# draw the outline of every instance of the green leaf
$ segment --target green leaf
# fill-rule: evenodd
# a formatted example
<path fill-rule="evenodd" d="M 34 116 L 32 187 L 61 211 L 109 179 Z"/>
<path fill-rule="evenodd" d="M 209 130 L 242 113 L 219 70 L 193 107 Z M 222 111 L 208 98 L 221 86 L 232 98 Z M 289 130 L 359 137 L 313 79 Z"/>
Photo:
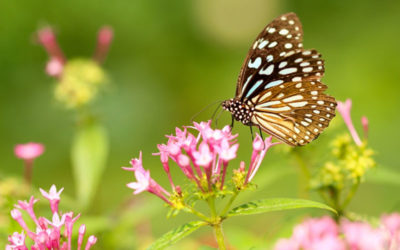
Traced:
<path fill-rule="evenodd" d="M 207 225 L 207 223 L 203 221 L 194 221 L 185 224 L 165 234 L 160 238 L 153 243 L 148 249 L 161 249 L 166 247 L 177 242 L 190 234 L 199 228 L 205 225 Z"/>
<path fill-rule="evenodd" d="M 91 202 L 98 186 L 100 180 L 105 169 L 108 152 L 108 140 L 106 132 L 100 123 L 93 121 L 83 124 L 78 129 L 72 145 L 72 161 L 77 194 L 78 201 L 82 208 L 82 209 L 86 209 Z"/>
<path fill-rule="evenodd" d="M 400 172 L 398 171 L 393 170 L 393 168 L 383 167 L 379 166 L 375 169 L 371 170 L 367 172 L 366 181 L 366 182 L 380 184 L 392 185 L 399 186 L 400 184 Z"/>
<path fill-rule="evenodd" d="M 280 198 L 274 198 L 270 199 L 265 199 L 247 203 L 234 208 L 228 213 L 227 217 L 242 215 L 247 215 L 263 213 L 275 211 L 287 210 L 301 208 L 319 208 L 329 210 L 335 213 L 337 212 L 334 209 L 322 203 L 317 202 L 309 200 L 300 199 Z"/>

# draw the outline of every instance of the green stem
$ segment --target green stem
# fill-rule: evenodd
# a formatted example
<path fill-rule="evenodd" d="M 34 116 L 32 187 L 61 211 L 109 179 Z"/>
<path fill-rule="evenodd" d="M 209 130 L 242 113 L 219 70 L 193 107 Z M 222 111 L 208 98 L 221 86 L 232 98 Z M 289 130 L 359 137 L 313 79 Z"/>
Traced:
<path fill-rule="evenodd" d="M 192 207 L 186 206 L 186 209 L 185 210 L 195 215 L 204 220 L 208 222 L 210 222 L 210 218 L 209 218 L 202 213 L 196 210 Z"/>
<path fill-rule="evenodd" d="M 222 224 L 220 223 L 213 225 L 214 230 L 215 234 L 215 237 L 218 244 L 218 246 L 220 250 L 224 250 L 226 249 L 224 236 L 222 228 Z"/>
<path fill-rule="evenodd" d="M 239 193 L 236 189 L 234 193 L 235 194 L 233 194 L 223 210 L 221 214 L 221 217 L 224 218 L 228 212 L 230 207 L 238 195 Z"/>
<path fill-rule="evenodd" d="M 215 205 L 215 201 L 214 197 L 211 197 L 207 199 L 207 201 L 211 211 L 212 218 L 215 219 L 217 215 Z"/>
<path fill-rule="evenodd" d="M 354 184 L 353 185 L 346 198 L 343 203 L 341 207 L 343 211 L 348 205 L 352 199 L 358 188 L 360 184 L 360 180 L 356 180 L 358 181 Z"/>

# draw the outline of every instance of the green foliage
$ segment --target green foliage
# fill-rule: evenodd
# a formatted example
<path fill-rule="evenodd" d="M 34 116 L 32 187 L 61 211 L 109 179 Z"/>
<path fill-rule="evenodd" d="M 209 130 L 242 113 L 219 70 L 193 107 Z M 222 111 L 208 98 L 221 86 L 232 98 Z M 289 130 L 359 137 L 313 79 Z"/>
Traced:
<path fill-rule="evenodd" d="M 337 212 L 334 209 L 322 203 L 317 202 L 309 200 L 298 199 L 282 198 L 273 198 L 269 199 L 265 199 L 247 203 L 234 208 L 228 213 L 227 217 L 237 216 L 242 215 L 249 215 L 269 212 L 286 210 L 302 208 L 318 208 L 328 210 L 335 213 Z"/>
<path fill-rule="evenodd" d="M 185 224 L 173 230 L 168 232 L 161 237 L 152 244 L 148 249 L 162 249 L 170 245 L 175 243 L 180 240 L 192 233 L 196 230 L 203 226 L 207 225 L 207 223 L 203 221 L 194 221 Z"/>
<path fill-rule="evenodd" d="M 96 192 L 103 173 L 105 169 L 108 152 L 108 141 L 107 134 L 103 126 L 97 122 L 92 120 L 84 123 L 79 126 L 72 145 L 72 160 L 78 201 L 83 209 L 87 208 L 91 203 Z"/>

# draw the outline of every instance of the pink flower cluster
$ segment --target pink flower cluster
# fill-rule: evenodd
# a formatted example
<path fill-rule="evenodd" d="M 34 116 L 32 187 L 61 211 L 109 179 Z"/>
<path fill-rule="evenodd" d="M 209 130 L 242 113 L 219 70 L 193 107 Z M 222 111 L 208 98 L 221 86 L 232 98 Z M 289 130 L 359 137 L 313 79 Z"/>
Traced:
<path fill-rule="evenodd" d="M 347 220 L 342 220 L 338 225 L 333 219 L 329 217 L 316 218 L 308 219 L 294 228 L 292 238 L 279 240 L 275 246 L 274 250 L 318 250 L 322 249 L 327 250 L 378 250 L 382 249 L 395 250 L 400 249 L 400 214 L 395 213 L 382 216 L 380 225 L 375 228 L 365 222 L 351 222 Z"/>
<path fill-rule="evenodd" d="M 239 146 L 235 139 L 238 135 L 232 135 L 230 127 L 226 126 L 222 130 L 218 129 L 213 129 L 210 127 L 211 121 L 208 122 L 194 123 L 194 127 L 176 128 L 176 135 L 167 135 L 168 140 L 167 144 L 158 144 L 159 153 L 154 154 L 159 155 L 164 170 L 168 177 L 172 190 L 180 193 L 180 187 L 174 184 L 170 171 L 170 161 L 174 162 L 182 171 L 187 178 L 195 183 L 202 192 L 209 192 L 218 183 L 218 188 L 223 189 L 228 165 L 231 160 L 235 158 Z M 168 203 L 170 194 L 151 178 L 149 170 L 144 170 L 142 163 L 142 155 L 140 152 L 140 158 L 131 160 L 131 167 L 123 167 L 123 169 L 135 172 L 136 182 L 129 183 L 127 186 L 135 190 L 134 195 L 143 191 L 147 191 L 157 195 Z M 272 137 L 267 138 L 264 142 L 258 134 L 253 143 L 253 152 L 244 185 L 251 181 L 258 169 L 268 149 L 272 146 L 279 143 L 271 143 Z M 193 129 L 199 132 L 197 136 L 189 132 L 188 129 Z M 239 171 L 245 171 L 243 161 Z M 205 179 L 207 185 L 202 185 Z"/>
<path fill-rule="evenodd" d="M 80 213 L 75 218 L 73 212 L 64 213 L 62 214 L 59 212 L 58 205 L 60 201 L 60 195 L 64 188 L 57 190 L 53 184 L 48 193 L 40 188 L 41 193 L 44 197 L 49 200 L 53 216 L 51 220 L 43 217 L 37 217 L 32 206 L 38 201 L 32 195 L 29 201 L 18 201 L 16 208 L 11 211 L 11 216 L 21 226 L 23 230 L 21 233 L 15 232 L 8 237 L 9 243 L 6 247 L 6 250 L 27 250 L 26 235 L 34 242 L 30 247 L 31 250 L 60 249 L 61 250 L 68 250 L 72 249 L 72 230 L 75 222 L 80 217 Z M 76 249 L 80 250 L 83 245 L 83 241 L 86 230 L 86 226 L 84 224 L 80 226 L 78 240 Z M 36 227 L 34 231 L 30 229 L 24 219 L 20 210 L 25 211 L 33 221 Z M 88 238 L 85 248 L 85 250 L 89 250 L 96 242 L 97 238 L 93 235 Z"/>
<path fill-rule="evenodd" d="M 56 77 L 61 77 L 63 70 L 65 62 L 66 64 L 66 59 L 57 41 L 56 36 L 52 28 L 46 27 L 38 31 L 38 40 L 46 50 L 50 58 L 46 66 L 46 72 L 49 76 Z M 102 63 L 106 57 L 111 43 L 113 38 L 113 30 L 109 27 L 105 26 L 100 29 L 98 34 L 97 45 L 95 53 L 92 58 L 99 63 Z"/>

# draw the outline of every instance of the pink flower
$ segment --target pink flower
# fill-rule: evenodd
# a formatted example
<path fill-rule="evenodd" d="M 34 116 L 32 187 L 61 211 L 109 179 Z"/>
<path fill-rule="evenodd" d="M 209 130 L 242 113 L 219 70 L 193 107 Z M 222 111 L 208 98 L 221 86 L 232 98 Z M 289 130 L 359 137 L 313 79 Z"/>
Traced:
<path fill-rule="evenodd" d="M 25 245 L 25 236 L 22 231 L 22 233 L 20 233 L 14 232 L 10 237 L 9 235 L 8 240 L 10 244 L 6 246 L 10 249 L 23 250 L 28 249 Z"/>
<path fill-rule="evenodd" d="M 138 194 L 144 191 L 148 191 L 150 186 L 150 171 L 140 170 L 136 170 L 138 171 L 135 171 L 136 182 L 132 182 L 127 184 L 128 187 L 135 190 L 134 193 L 134 194 Z"/>
<path fill-rule="evenodd" d="M 228 162 L 236 158 L 236 154 L 239 146 L 239 144 L 235 144 L 231 146 L 230 145 L 228 140 L 222 140 L 221 144 L 220 145 L 217 149 L 218 152 L 221 160 L 226 164 Z"/>
<path fill-rule="evenodd" d="M 122 167 L 123 169 L 127 171 L 131 171 L 135 172 L 137 170 L 143 169 L 142 160 L 142 153 L 140 150 L 139 157 L 140 158 L 135 158 L 130 161 L 131 167 Z"/>
<path fill-rule="evenodd" d="M 65 224 L 65 220 L 66 216 L 65 214 L 61 216 L 61 219 L 58 213 L 53 213 L 52 220 L 52 221 L 46 219 L 46 222 L 56 228 L 60 228 L 61 227 Z"/>
<path fill-rule="evenodd" d="M 352 134 L 353 139 L 358 146 L 361 146 L 362 143 L 358 134 L 353 125 L 350 113 L 351 113 L 351 109 L 352 103 L 351 99 L 348 99 L 344 102 L 342 102 L 338 101 L 337 108 L 338 111 L 341 115 L 350 132 L 351 136 Z"/>
<path fill-rule="evenodd" d="M 44 148 L 43 144 L 38 143 L 34 143 L 30 142 L 32 143 L 20 144 L 16 145 L 14 151 L 16 156 L 19 158 L 26 160 L 32 160 L 40 156 L 44 152 Z"/>
<path fill-rule="evenodd" d="M 204 141 L 200 144 L 199 149 L 199 151 L 197 151 L 193 152 L 193 156 L 195 160 L 196 165 L 201 166 L 208 168 L 210 167 L 212 160 L 213 162 L 214 155 L 210 150 L 210 149 L 209 145 L 205 142 Z"/>
<path fill-rule="evenodd" d="M 350 249 L 374 250 L 381 249 L 385 249 L 385 235 L 383 231 L 378 228 L 376 229 L 372 228 L 369 224 L 361 222 L 351 222 L 344 219 L 341 223 L 342 232 L 345 236 L 345 240 Z"/>
<path fill-rule="evenodd" d="M 30 202 L 22 201 L 18 201 L 18 205 L 14 206 L 20 209 L 25 210 L 28 214 L 36 223 L 38 222 L 35 214 L 33 209 L 33 205 L 39 200 L 36 200 L 32 195 L 29 201 Z"/>
<path fill-rule="evenodd" d="M 62 188 L 57 192 L 56 186 L 53 184 L 50 189 L 48 193 L 44 191 L 44 190 L 40 188 L 40 191 L 45 198 L 49 200 L 51 208 L 53 213 L 57 213 L 58 211 L 58 205 L 60 201 L 60 195 L 64 188 Z"/>
<path fill-rule="evenodd" d="M 251 160 L 250 164 L 245 183 L 252 181 L 252 180 L 257 172 L 266 153 L 269 149 L 272 146 L 280 144 L 282 142 L 278 142 L 272 143 L 272 136 L 266 138 L 263 143 L 261 137 L 257 134 L 255 140 L 254 138 L 253 147 L 253 151 Z"/>

